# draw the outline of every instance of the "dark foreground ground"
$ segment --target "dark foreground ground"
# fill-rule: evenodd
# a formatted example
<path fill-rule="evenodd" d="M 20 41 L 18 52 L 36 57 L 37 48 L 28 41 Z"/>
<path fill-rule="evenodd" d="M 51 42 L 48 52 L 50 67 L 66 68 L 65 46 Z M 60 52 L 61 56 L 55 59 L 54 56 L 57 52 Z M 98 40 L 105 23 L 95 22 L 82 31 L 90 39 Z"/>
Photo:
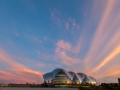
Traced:
<path fill-rule="evenodd" d="M 120 88 L 118 87 L 83 87 L 79 88 L 79 90 L 120 90 Z"/>
<path fill-rule="evenodd" d="M 3 87 L 1 88 L 0 86 L 0 90 L 120 90 L 120 88 L 118 87 L 87 87 L 73 88 L 26 88 L 16 87 L 18 88 L 14 87 Z"/>
<path fill-rule="evenodd" d="M 2 88 L 0 88 L 0 90 L 80 90 L 76 88 L 17 88 L 11 87 L 13 88 L 9 87 L 5 87 L 7 88 L 4 87 Z"/>

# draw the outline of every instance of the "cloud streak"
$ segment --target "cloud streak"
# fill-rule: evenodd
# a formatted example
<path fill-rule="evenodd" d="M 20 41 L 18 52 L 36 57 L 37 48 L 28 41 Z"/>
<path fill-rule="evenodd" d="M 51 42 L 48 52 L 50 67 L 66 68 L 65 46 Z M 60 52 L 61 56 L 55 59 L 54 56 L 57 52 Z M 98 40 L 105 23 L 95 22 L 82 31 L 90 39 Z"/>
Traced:
<path fill-rule="evenodd" d="M 0 73 L 5 75 L 2 75 L 0 79 L 4 80 L 2 79 L 6 80 L 7 76 L 8 77 L 10 77 L 10 78 L 7 78 L 12 81 L 12 80 L 15 81 L 21 81 L 18 83 L 24 83 L 28 81 L 29 82 L 34 83 L 32 82 L 37 83 L 39 83 L 37 82 L 42 83 L 43 78 L 42 75 L 44 73 L 40 73 L 42 72 L 32 70 L 17 62 L 7 53 L 2 49 L 0 47 L 0 62 L 3 63 L 3 67 L 4 65 L 10 67 L 8 68 L 10 69 L 6 68 L 8 72 L 6 72 L 2 70 L 1 69 Z M 11 78 L 12 77 L 15 77 L 15 79 L 13 78 Z M 10 83 L 12 82 L 8 82 L 9 83 Z M 3 76 L 3 79 L 2 77 Z"/>
<path fill-rule="evenodd" d="M 83 67 L 78 71 L 83 71 L 81 69 L 87 74 L 95 77 L 98 79 L 105 77 L 115 77 L 119 76 L 120 72 L 119 73 L 120 60 L 119 62 L 120 54 L 120 25 L 119 27 L 120 21 L 120 9 L 118 9 L 119 5 L 119 0 L 109 0 L 103 1 L 103 0 L 101 1 L 94 1 L 94 3 L 91 15 L 89 21 L 84 26 L 82 29 L 84 30 L 80 36 L 80 37 L 76 46 L 77 47 L 72 47 L 72 44 L 68 43 L 70 42 L 66 42 L 63 40 L 59 40 L 56 45 L 56 54 L 57 54 L 59 58 L 61 63 L 62 63 L 68 67 L 71 66 L 75 66 L 77 69 L 78 65 Z M 86 37 L 84 36 L 86 36 L 89 29 L 89 28 L 93 28 L 94 25 L 96 25 L 96 21 L 98 23 L 96 28 L 95 26 L 94 29 L 95 27 L 94 33 L 87 52 L 82 60 L 79 59 L 79 52 L 82 52 L 82 50 L 81 50 L 84 46 L 84 40 Z M 66 23 L 66 29 L 70 28 L 69 27 L 69 23 Z M 95 12 L 99 10 L 100 14 Z M 111 71 L 115 71 L 112 73 L 111 75 Z M 104 76 L 101 76 L 101 72 L 102 74 Z M 90 22 L 93 21 L 93 23 Z M 73 25 L 75 25 L 74 23 Z"/>
<path fill-rule="evenodd" d="M 117 9 L 118 5 L 119 7 L 118 2 L 120 1 L 116 0 L 117 1 L 111 0 L 106 0 L 106 6 L 104 6 L 105 9 L 102 14 L 101 17 L 100 21 L 97 28 L 94 36 L 90 46 L 89 50 L 84 59 L 85 63 L 85 67 L 86 73 L 88 73 L 94 75 L 95 73 L 99 73 L 97 74 L 96 75 L 96 76 L 101 73 L 103 72 L 107 72 L 108 71 L 110 66 L 107 67 L 108 69 L 103 70 L 103 66 L 104 68 L 109 62 L 110 64 L 115 56 L 116 58 L 116 55 L 120 54 L 120 33 L 119 35 L 120 31 L 120 29 L 119 22 L 120 24 L 120 19 L 119 15 L 120 15 L 120 10 Z M 113 72 L 118 72 L 118 67 L 115 68 L 117 69 Z M 104 76 L 108 75 L 105 73 L 106 74 L 101 74 Z M 120 62 L 115 62 L 116 64 L 119 63 L 120 65 Z M 112 75 L 117 75 L 118 73 L 114 74 Z M 120 59 L 120 56 L 118 56 L 119 57 Z M 116 14 L 117 12 L 118 14 Z"/>
<path fill-rule="evenodd" d="M 96 72 L 98 70 L 102 67 L 106 65 L 107 63 L 111 61 L 113 57 L 114 57 L 118 54 L 120 54 L 120 46 L 117 47 L 106 57 L 105 58 L 95 69 L 94 68 L 92 72 Z"/>
<path fill-rule="evenodd" d="M 36 82 L 36 80 L 32 80 L 27 78 L 24 78 L 24 77 L 13 74 L 12 73 L 1 70 L 0 71 L 0 75 L 1 73 L 0 80 L 4 82 L 1 83 L 5 82 L 3 83 L 24 83 L 29 82 L 27 83 Z"/>

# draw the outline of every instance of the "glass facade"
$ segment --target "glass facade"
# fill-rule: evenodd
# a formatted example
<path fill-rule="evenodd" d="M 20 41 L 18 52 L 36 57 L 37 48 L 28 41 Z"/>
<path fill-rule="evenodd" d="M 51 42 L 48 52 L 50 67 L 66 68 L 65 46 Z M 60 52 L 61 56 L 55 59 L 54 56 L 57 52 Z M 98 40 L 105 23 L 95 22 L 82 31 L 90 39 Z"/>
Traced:
<path fill-rule="evenodd" d="M 71 84 L 84 85 L 96 85 L 96 79 L 90 76 L 85 75 L 87 74 L 81 73 L 68 72 L 63 69 L 59 68 L 58 68 L 56 69 L 55 69 L 51 72 L 47 73 L 43 75 L 44 81 L 47 83 L 49 83 L 56 86 L 62 86 L 60 85 L 64 86 L 71 85 Z"/>
<path fill-rule="evenodd" d="M 56 84 L 67 84 L 71 83 L 71 81 L 68 75 L 62 70 L 55 76 L 56 77 L 52 79 L 51 83 Z"/>

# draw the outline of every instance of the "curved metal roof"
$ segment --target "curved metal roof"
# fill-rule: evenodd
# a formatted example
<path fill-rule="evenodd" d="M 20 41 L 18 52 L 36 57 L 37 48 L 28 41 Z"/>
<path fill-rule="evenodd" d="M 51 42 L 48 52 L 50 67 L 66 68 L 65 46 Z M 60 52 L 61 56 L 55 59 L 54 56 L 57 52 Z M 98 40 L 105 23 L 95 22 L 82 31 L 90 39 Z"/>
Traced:
<path fill-rule="evenodd" d="M 43 75 L 43 77 L 45 81 L 54 79 L 56 75 L 62 70 L 71 79 L 71 81 L 74 81 L 75 80 L 76 81 L 76 80 L 80 82 L 93 82 L 93 83 L 96 83 L 96 79 L 90 76 L 88 76 L 86 74 L 83 73 L 75 73 L 71 71 L 68 72 L 63 69 L 59 68 L 54 69 L 52 72 L 50 72 Z M 73 79 L 75 79 L 73 80 Z"/>

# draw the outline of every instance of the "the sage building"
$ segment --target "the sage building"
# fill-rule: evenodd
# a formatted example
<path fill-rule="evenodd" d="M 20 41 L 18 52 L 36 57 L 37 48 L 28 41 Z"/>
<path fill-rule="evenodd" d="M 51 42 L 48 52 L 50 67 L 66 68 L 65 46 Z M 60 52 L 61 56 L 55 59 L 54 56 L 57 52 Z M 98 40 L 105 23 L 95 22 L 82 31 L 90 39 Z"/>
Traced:
<path fill-rule="evenodd" d="M 68 72 L 65 70 L 60 68 L 56 68 L 58 69 L 55 69 L 51 72 L 47 73 L 43 75 L 44 81 L 45 83 L 54 85 L 58 86 L 57 85 L 61 86 L 59 85 L 63 86 L 72 85 L 74 84 L 79 85 L 96 85 L 96 79 L 83 73 L 77 73 L 71 72 L 73 71 Z"/>

